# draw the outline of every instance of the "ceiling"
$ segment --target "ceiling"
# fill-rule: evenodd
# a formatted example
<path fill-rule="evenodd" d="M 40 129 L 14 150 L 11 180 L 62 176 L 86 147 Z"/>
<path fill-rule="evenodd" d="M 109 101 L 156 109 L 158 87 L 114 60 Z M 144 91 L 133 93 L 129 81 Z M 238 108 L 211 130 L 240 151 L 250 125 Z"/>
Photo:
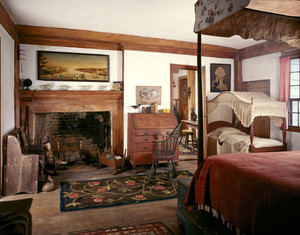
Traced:
<path fill-rule="evenodd" d="M 21 0 L 0 0 L 10 15 L 15 24 L 34 26 L 54 27 L 95 31 L 148 37 L 193 42 L 197 42 L 197 35 L 193 32 L 194 22 L 194 4 L 197 0 L 165 0 L 161 1 L 157 0 Z M 300 15 L 300 0 L 285 0 L 283 5 L 283 0 L 251 0 L 249 7 L 258 10 L 269 10 L 270 8 L 277 13 L 293 15 Z M 228 38 L 202 35 L 202 43 L 231 47 L 239 49 L 264 42 L 251 39 L 243 39 L 239 36 L 235 36 Z"/>

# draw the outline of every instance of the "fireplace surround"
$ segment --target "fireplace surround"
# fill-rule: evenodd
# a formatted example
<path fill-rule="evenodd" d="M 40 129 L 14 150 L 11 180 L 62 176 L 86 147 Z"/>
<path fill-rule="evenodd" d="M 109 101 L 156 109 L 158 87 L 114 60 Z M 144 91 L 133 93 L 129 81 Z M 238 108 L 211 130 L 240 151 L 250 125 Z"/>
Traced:
<path fill-rule="evenodd" d="M 22 90 L 20 93 L 20 125 L 24 127 L 25 131 L 29 137 L 30 144 L 40 144 L 35 142 L 38 131 L 36 127 L 37 114 L 56 113 L 66 113 L 99 112 L 110 112 L 111 126 L 111 142 L 112 150 L 118 154 L 123 154 L 123 95 L 122 91 L 38 91 Z"/>

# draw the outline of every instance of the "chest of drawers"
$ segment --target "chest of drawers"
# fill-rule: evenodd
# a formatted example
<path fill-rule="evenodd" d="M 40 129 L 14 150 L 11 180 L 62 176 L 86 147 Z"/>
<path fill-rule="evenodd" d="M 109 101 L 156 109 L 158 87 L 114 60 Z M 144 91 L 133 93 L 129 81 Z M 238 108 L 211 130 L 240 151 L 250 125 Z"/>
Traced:
<path fill-rule="evenodd" d="M 152 164 L 152 152 L 154 151 L 155 147 L 154 143 L 152 143 L 152 140 L 156 139 L 157 135 L 162 134 L 167 134 L 171 132 L 178 124 L 174 113 L 159 113 L 153 114 L 133 113 L 129 113 L 128 116 L 128 154 L 129 160 L 135 170 L 137 164 L 138 165 Z M 178 163 L 178 153 L 174 160 Z"/>

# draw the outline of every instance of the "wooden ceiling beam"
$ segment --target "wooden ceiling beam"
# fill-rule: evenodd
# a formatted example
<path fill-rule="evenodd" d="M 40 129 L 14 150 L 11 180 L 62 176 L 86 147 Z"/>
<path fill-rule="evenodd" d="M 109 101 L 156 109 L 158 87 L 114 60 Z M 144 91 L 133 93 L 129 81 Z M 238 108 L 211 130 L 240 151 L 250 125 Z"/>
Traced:
<path fill-rule="evenodd" d="M 283 43 L 270 42 L 267 42 L 252 46 L 242 49 L 239 50 L 240 58 L 238 59 L 242 60 L 255 57 L 274 53 L 292 49 L 287 43 L 281 42 Z"/>
<path fill-rule="evenodd" d="M 83 30 L 79 30 L 56 28 L 31 26 L 17 25 L 16 28 L 20 44 L 33 44 L 37 45 L 60 46 L 72 47 L 93 48 L 98 49 L 119 50 L 123 49 L 128 50 L 146 51 L 168 53 L 192 55 L 197 55 L 197 45 L 196 43 L 154 38 L 136 36 L 119 34 L 106 33 Z M 234 58 L 234 56 L 238 51 L 237 49 L 226 47 L 204 44 L 202 46 L 202 56 L 224 58 Z"/>

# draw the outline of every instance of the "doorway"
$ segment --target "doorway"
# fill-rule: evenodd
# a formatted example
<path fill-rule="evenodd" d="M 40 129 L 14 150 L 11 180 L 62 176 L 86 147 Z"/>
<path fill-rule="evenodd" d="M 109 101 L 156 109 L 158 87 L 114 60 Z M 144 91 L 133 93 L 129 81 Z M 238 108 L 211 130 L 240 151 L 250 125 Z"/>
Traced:
<path fill-rule="evenodd" d="M 197 72 L 197 66 L 181 65 L 171 64 L 170 69 L 171 74 L 170 75 L 171 87 L 170 85 L 171 100 L 171 106 L 170 104 L 171 109 L 177 116 L 179 122 L 182 120 L 190 120 L 191 116 L 191 109 L 192 107 L 197 114 L 197 108 L 198 108 L 196 100 L 197 94 L 197 88 L 196 90 L 197 84 L 196 78 Z M 186 129 L 183 123 L 182 129 Z"/>
<path fill-rule="evenodd" d="M 171 102 L 170 106 L 172 111 L 176 114 L 178 111 L 178 121 L 191 119 L 191 108 L 193 108 L 197 115 L 198 120 L 198 103 L 200 99 L 198 96 L 198 81 L 197 76 L 198 70 L 197 66 L 182 65 L 174 64 L 170 64 L 170 84 Z M 203 91 L 202 89 L 203 112 L 203 124 L 202 122 L 203 130 L 203 149 L 204 159 L 207 155 L 206 138 L 207 131 L 206 124 L 207 126 L 206 113 L 206 80 L 205 71 L 206 69 L 204 65 L 201 70 L 202 76 L 202 83 Z M 194 137 L 198 138 L 198 130 L 194 133 Z M 188 100 L 186 107 L 186 101 L 180 97 L 186 97 Z M 184 124 L 181 129 L 188 129 Z M 182 80 L 182 82 L 177 82 Z"/>

